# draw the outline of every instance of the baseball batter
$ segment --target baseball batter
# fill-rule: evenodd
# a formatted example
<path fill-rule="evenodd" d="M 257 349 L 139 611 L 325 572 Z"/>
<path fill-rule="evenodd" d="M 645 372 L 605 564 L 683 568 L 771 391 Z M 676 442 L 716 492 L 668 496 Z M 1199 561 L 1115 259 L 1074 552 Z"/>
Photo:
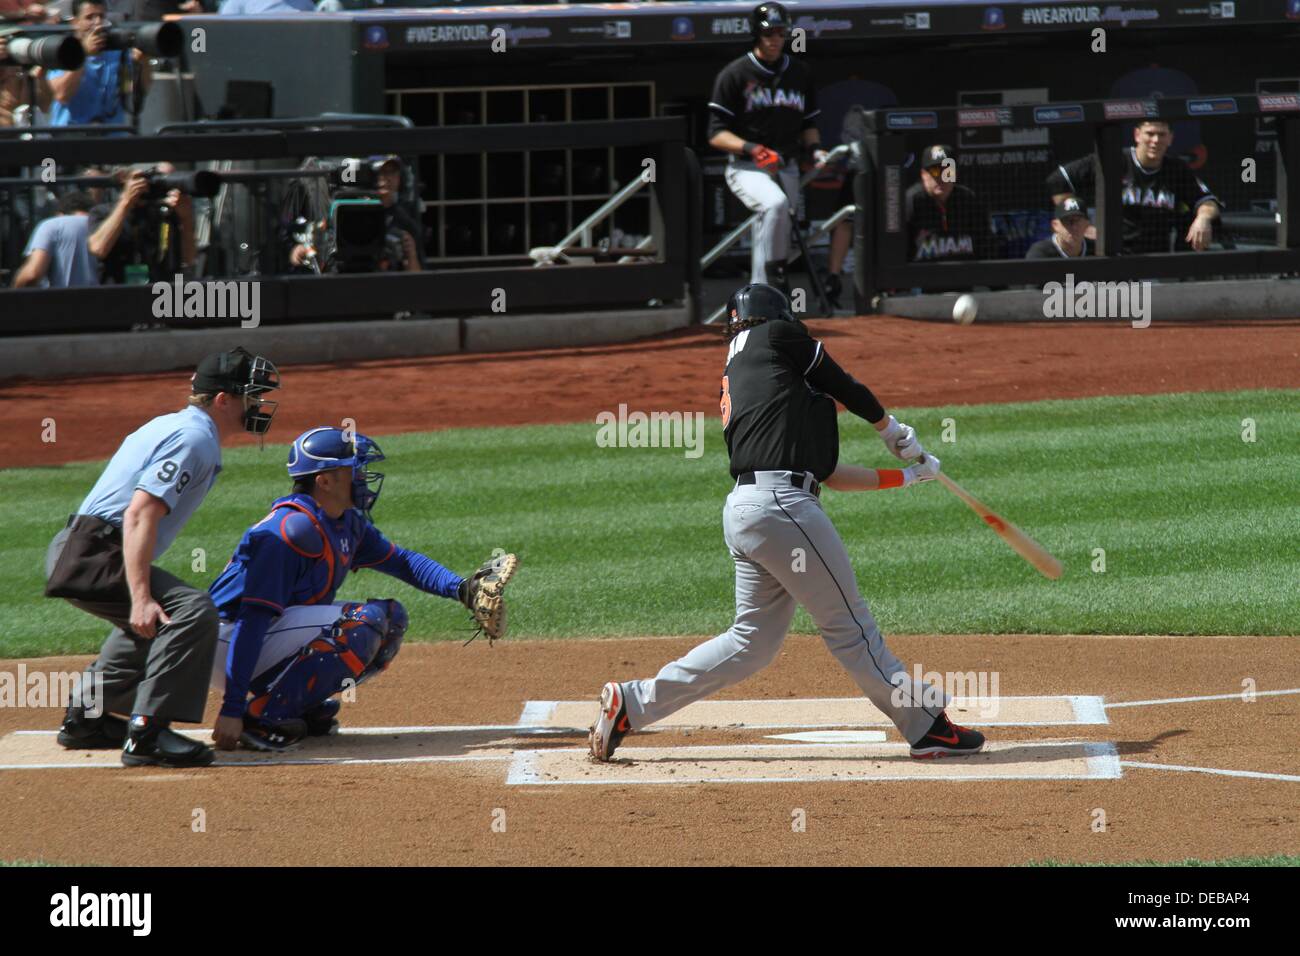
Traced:
<path fill-rule="evenodd" d="M 911 679 L 904 665 L 890 652 L 857 585 L 848 555 L 820 500 L 821 486 L 849 492 L 901 487 L 933 478 L 939 472 L 939 460 L 925 454 L 912 429 L 887 414 L 870 389 L 842 370 L 791 312 L 787 297 L 770 285 L 752 284 L 733 293 L 728 305 L 729 347 L 721 389 L 721 412 L 735 486 L 723 508 L 724 536 L 736 566 L 736 619 L 729 629 L 666 666 L 652 679 L 606 683 L 600 695 L 600 713 L 589 735 L 591 754 L 606 762 L 629 731 L 641 729 L 702 698 L 743 680 L 776 659 L 798 603 L 808 609 L 829 649 L 870 700 L 893 721 L 917 758 L 978 753 L 985 743 L 982 734 L 952 724 L 944 713 L 948 697 Z M 840 464 L 836 400 L 872 424 L 892 455 L 917 462 L 902 469 L 875 469 Z"/>
<path fill-rule="evenodd" d="M 828 153 L 820 148 L 820 136 L 814 121 L 820 110 L 816 108 L 811 69 L 802 61 L 793 59 L 784 51 L 792 20 L 781 3 L 769 2 L 756 6 L 750 15 L 754 48 L 729 64 L 717 75 L 710 102 L 709 143 L 730 156 L 725 175 L 729 188 L 748 209 L 761 215 L 753 227 L 751 281 L 757 283 L 773 282 L 789 292 L 785 272 L 790 242 L 790 209 L 798 205 L 799 154 L 821 163 Z"/>
<path fill-rule="evenodd" d="M 245 532 L 232 558 L 210 589 L 222 621 L 210 685 L 224 696 L 213 735 L 219 749 L 233 749 L 238 743 L 255 750 L 282 750 L 309 735 L 326 735 L 337 729 L 338 691 L 367 681 L 386 668 L 399 651 L 409 620 L 398 600 L 381 599 L 335 604 L 333 598 L 349 572 L 371 567 L 428 593 L 462 601 L 492 639 L 505 635 L 504 589 L 519 561 L 508 553 L 488 561 L 469 578 L 461 578 L 424 554 L 395 546 L 371 522 L 371 511 L 379 497 L 384 475 L 369 468 L 386 457 L 372 438 L 322 426 L 303 433 L 294 442 L 287 462 L 293 493 L 274 501 L 270 513 Z"/>

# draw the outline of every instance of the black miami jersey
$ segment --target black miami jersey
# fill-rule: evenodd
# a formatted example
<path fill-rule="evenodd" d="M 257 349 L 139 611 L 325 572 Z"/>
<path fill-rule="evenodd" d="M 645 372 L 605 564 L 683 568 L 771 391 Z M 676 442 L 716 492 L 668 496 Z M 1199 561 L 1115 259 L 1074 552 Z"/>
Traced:
<path fill-rule="evenodd" d="M 726 129 L 747 141 L 766 146 L 791 159 L 798 153 L 801 131 L 815 127 L 814 119 L 820 112 L 816 105 L 811 70 L 807 64 L 783 53 L 779 63 L 772 65 L 764 63 L 751 52 L 729 63 L 717 76 L 709 105 L 710 113 L 709 138 Z"/>
<path fill-rule="evenodd" d="M 1123 251 L 1130 254 L 1190 250 L 1185 238 L 1196 208 L 1206 201 L 1218 201 L 1207 185 L 1178 157 L 1166 155 L 1160 165 L 1154 168 L 1146 168 L 1138 161 L 1134 146 L 1124 150 L 1124 173 L 1122 182 L 1123 224 Z M 1096 173 L 1093 156 L 1085 156 L 1060 166 L 1047 178 L 1050 194 L 1075 193 L 1089 206 L 1094 206 Z"/>

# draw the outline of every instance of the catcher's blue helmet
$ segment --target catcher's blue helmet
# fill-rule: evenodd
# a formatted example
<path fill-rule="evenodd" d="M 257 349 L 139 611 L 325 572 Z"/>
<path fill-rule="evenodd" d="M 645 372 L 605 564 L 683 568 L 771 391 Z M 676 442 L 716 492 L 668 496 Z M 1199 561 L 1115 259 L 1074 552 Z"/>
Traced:
<path fill-rule="evenodd" d="M 363 435 L 332 427 L 318 427 L 303 433 L 295 439 L 289 452 L 287 467 L 290 476 L 294 479 L 341 467 L 351 467 L 353 471 L 353 504 L 368 517 L 380 494 L 384 475 L 367 469 L 369 464 L 386 459 L 385 455 L 373 440 Z"/>

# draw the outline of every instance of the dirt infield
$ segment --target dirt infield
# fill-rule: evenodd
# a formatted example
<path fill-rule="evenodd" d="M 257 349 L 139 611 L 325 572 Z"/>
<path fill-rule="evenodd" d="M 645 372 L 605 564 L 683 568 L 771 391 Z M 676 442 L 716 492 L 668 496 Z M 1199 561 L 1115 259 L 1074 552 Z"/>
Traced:
<path fill-rule="evenodd" d="M 1129 394 L 1299 386 L 1300 324 L 1293 322 L 1157 324 L 1141 331 L 1122 324 L 1092 322 L 956 326 L 889 318 L 808 322 L 838 362 L 875 390 L 886 406 L 959 404 Z M 717 398 L 724 351 L 719 331 L 695 328 L 639 342 L 599 347 L 357 363 L 348 367 L 300 366 L 282 368 L 284 387 L 273 436 L 283 442 L 311 426 L 354 418 L 362 430 L 375 435 L 459 427 L 587 421 L 625 401 L 632 409 L 717 412 Z M 36 466 L 107 457 L 130 428 L 184 400 L 186 374 L 159 375 L 13 383 L 0 388 L 0 430 L 9 437 L 6 466 Z M 57 422 L 57 442 L 43 443 L 41 437 L 46 417 Z M 252 332 L 245 345 L 257 346 Z"/>
<path fill-rule="evenodd" d="M 0 770 L 0 857 L 103 864 L 576 864 L 580 863 L 1007 864 L 1052 858 L 1086 861 L 1206 857 L 1300 851 L 1300 778 L 1295 777 L 1293 730 L 1300 712 L 1300 638 L 1131 638 L 999 636 L 890 638 L 900 657 L 937 671 L 997 671 L 1001 696 L 1096 695 L 1111 705 L 1075 724 L 990 726 L 986 731 L 997 750 L 981 757 L 922 762 L 907 759 L 891 726 L 887 743 L 816 747 L 772 738 L 795 728 L 697 728 L 633 735 L 618 754 L 632 762 L 598 766 L 562 752 L 585 745 L 580 732 L 514 730 L 529 700 L 592 701 L 604 679 L 646 676 L 694 643 L 690 638 L 407 646 L 392 669 L 342 708 L 346 727 L 439 727 L 414 735 L 396 731 L 364 737 L 369 758 L 400 761 L 329 766 L 228 766 L 196 771 L 129 770 L 125 768 Z M 720 697 L 774 702 L 859 696 L 817 637 L 790 637 L 774 665 Z M 1071 777 L 1056 763 L 1035 763 L 1048 743 L 1081 744 L 1109 754 L 1110 775 Z M 522 754 L 563 757 L 585 776 L 575 783 L 509 782 Z M 58 710 L 0 708 L 0 764 L 13 751 L 14 729 L 53 729 Z M 355 736 L 346 734 L 300 748 L 297 759 L 344 753 Z M 769 783 L 742 780 L 791 766 L 811 779 Z M 85 659 L 25 661 L 30 672 L 80 668 Z M 849 756 L 859 774 L 829 778 L 826 761 Z M 1113 705 L 1222 694 L 1225 699 Z M 651 784 L 675 774 L 710 782 Z M 1251 703 L 1240 697 L 1247 678 L 1260 693 Z M 1149 765 L 1204 768 L 1218 772 L 1152 769 Z M 54 755 L 49 735 L 36 739 Z"/>

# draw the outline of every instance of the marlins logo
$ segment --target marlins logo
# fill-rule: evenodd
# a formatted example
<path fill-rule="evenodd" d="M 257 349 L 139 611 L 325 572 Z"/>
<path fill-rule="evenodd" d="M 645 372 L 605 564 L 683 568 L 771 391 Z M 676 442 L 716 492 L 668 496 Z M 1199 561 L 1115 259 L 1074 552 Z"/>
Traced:
<path fill-rule="evenodd" d="M 756 82 L 751 82 L 747 84 L 745 92 L 746 112 L 750 112 L 771 107 L 789 107 L 803 112 L 805 101 L 803 92 L 780 89 L 773 90 Z"/>

